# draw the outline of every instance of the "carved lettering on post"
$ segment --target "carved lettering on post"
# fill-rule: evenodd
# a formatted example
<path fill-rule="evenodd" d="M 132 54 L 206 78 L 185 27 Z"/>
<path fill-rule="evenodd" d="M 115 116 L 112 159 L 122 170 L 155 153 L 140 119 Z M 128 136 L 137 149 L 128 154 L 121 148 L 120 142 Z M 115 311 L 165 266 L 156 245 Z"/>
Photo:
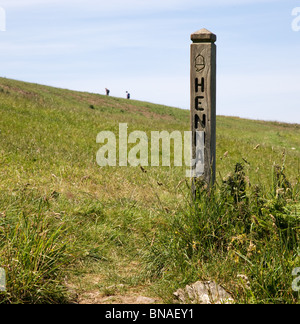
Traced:
<path fill-rule="evenodd" d="M 196 162 L 192 172 L 193 182 L 193 193 L 197 188 L 197 181 L 205 182 L 208 186 L 213 185 L 215 180 L 216 144 L 216 47 L 215 43 L 216 39 L 216 35 L 205 29 L 202 29 L 191 35 L 192 44 L 191 45 L 191 116 L 192 144 L 192 157 Z"/>

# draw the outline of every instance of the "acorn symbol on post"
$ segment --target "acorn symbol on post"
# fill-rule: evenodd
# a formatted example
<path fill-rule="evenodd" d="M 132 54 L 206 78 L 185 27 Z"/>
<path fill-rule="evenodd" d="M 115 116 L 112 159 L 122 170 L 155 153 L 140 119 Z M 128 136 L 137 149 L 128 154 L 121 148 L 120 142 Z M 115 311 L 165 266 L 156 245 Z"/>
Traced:
<path fill-rule="evenodd" d="M 197 72 L 201 72 L 205 67 L 205 59 L 200 53 L 197 57 L 196 55 L 195 62 L 195 67 Z"/>

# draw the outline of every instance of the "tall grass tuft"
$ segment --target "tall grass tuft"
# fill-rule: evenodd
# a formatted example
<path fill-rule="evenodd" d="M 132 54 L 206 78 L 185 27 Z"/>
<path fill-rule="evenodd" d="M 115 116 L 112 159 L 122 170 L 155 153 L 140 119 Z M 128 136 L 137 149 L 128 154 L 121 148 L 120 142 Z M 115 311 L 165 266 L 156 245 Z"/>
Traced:
<path fill-rule="evenodd" d="M 22 213 L 14 220 L 8 220 L 5 213 L 1 215 L 0 224 L 0 243 L 1 247 L 0 254 L 0 265 L 6 272 L 7 282 L 6 284 L 7 292 L 0 294 L 0 303 L 28 303 L 32 304 L 51 303 L 62 303 L 67 301 L 67 294 L 62 282 L 62 274 L 65 267 L 70 260 L 69 249 L 69 243 L 66 238 L 65 228 L 64 225 L 57 225 L 51 224 L 43 214 L 29 215 Z"/>

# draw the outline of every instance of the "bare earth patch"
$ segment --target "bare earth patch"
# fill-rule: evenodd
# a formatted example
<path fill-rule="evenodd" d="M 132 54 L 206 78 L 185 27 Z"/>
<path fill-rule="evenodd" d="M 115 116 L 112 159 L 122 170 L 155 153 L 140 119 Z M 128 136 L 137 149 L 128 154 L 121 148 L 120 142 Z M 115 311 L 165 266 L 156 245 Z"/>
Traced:
<path fill-rule="evenodd" d="M 92 292 L 85 293 L 78 297 L 78 304 L 156 304 L 161 302 L 157 299 L 141 296 L 137 294 L 127 295 L 121 295 L 103 296 L 102 292 L 96 291 L 90 291 Z"/>

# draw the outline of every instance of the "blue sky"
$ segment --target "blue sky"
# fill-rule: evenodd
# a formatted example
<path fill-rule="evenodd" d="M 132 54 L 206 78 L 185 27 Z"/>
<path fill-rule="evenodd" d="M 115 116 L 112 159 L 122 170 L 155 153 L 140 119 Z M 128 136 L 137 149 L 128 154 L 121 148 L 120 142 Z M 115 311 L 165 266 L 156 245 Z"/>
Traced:
<path fill-rule="evenodd" d="M 106 87 L 110 89 L 112 96 L 125 97 L 127 89 L 131 94 L 132 99 L 141 100 L 189 109 L 190 34 L 202 28 L 208 29 L 217 35 L 217 114 L 255 119 L 282 121 L 300 123 L 300 32 L 293 31 L 292 22 L 296 17 L 292 15 L 293 8 L 300 7 L 300 1 L 288 0 L 113 0 L 106 1 L 100 0 L 0 0 L 0 5 L 6 12 L 6 31 L 0 31 L 0 76 L 25 81 L 65 88 L 104 94 Z"/>

